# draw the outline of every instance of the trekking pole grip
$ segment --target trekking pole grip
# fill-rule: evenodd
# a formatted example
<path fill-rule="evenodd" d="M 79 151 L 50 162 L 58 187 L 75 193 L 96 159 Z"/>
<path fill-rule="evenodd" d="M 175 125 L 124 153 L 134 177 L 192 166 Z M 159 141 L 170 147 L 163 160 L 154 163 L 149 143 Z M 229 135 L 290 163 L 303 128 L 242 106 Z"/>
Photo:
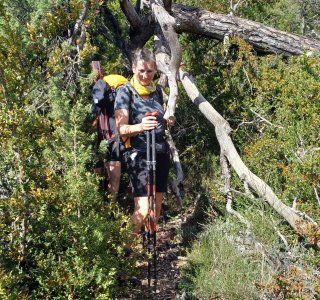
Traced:
<path fill-rule="evenodd" d="M 157 117 L 158 116 L 158 112 L 154 111 L 156 112 L 147 112 L 146 111 L 145 116 L 153 116 Z"/>
<path fill-rule="evenodd" d="M 145 115 L 146 117 L 150 117 L 151 116 L 156 118 L 157 119 L 158 112 L 146 112 Z M 147 132 L 151 132 L 155 129 L 153 128 L 151 129 L 149 125 L 149 129 L 145 129 L 144 131 Z M 145 124 L 148 124 L 149 121 L 154 121 L 153 118 L 152 120 L 148 120 L 146 121 L 147 123 Z M 142 123 L 144 123 L 143 120 L 142 118 Z M 143 130 L 143 127 L 142 128 Z"/>
<path fill-rule="evenodd" d="M 148 116 L 157 116 L 158 114 L 158 112 L 156 111 L 154 112 L 146 112 L 145 115 Z"/>

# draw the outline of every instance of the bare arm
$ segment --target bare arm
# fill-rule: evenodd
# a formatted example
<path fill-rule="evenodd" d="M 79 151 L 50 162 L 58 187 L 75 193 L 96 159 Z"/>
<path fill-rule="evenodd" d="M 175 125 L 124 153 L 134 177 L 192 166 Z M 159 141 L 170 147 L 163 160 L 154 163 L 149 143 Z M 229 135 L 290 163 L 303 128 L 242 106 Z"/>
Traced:
<path fill-rule="evenodd" d="M 157 126 L 158 122 L 156 121 L 156 117 L 152 116 L 148 116 L 143 118 L 141 123 L 132 125 L 129 125 L 129 114 L 128 110 L 124 109 L 119 109 L 115 111 L 115 115 L 116 125 L 120 136 L 124 137 L 133 136 L 143 132 L 143 131 L 147 130 L 151 130 L 155 128 Z"/>

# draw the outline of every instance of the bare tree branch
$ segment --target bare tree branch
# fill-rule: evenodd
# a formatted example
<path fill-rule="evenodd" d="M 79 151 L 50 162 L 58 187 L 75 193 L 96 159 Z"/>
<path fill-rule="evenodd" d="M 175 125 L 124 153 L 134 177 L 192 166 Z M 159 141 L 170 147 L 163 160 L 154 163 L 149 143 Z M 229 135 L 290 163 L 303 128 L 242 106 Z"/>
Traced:
<path fill-rule="evenodd" d="M 122 10 L 128 21 L 133 29 L 140 29 L 142 25 L 142 21 L 139 16 L 132 4 L 133 3 L 129 0 L 120 0 L 120 5 Z"/>
<path fill-rule="evenodd" d="M 82 9 L 78 18 L 76 22 L 72 33 L 70 38 L 68 40 L 69 45 L 74 44 L 76 37 L 85 19 L 88 7 L 88 1 L 84 1 L 83 4 L 83 9 Z"/>
<path fill-rule="evenodd" d="M 130 53 L 128 58 L 131 62 L 131 52 L 135 50 L 143 47 L 147 41 L 151 38 L 154 33 L 155 26 L 154 21 L 151 15 L 141 18 L 140 17 L 130 1 L 128 0 L 120 0 L 121 8 L 131 26 L 129 36 L 130 34 L 130 39 L 126 46 L 126 54 Z M 145 4 L 145 2 L 142 3 Z"/>
<path fill-rule="evenodd" d="M 163 0 L 163 5 L 166 11 L 171 12 L 172 4 L 172 0 Z"/>
<path fill-rule="evenodd" d="M 84 46 L 84 44 L 86 40 L 86 29 L 84 24 L 82 24 L 81 29 L 80 39 L 79 44 L 79 49 L 82 50 Z"/>
<path fill-rule="evenodd" d="M 315 186 L 314 189 L 315 195 L 319 206 L 320 208 L 320 199 L 318 194 L 317 189 Z"/>
<path fill-rule="evenodd" d="M 179 187 L 182 183 L 184 179 L 184 176 L 180 161 L 178 152 L 176 148 L 173 140 L 171 135 L 169 131 L 166 132 L 167 139 L 170 149 L 171 156 L 176 170 L 176 178 L 171 182 L 171 186 L 179 205 L 182 206 L 183 202 L 183 196 L 181 192 Z"/>
<path fill-rule="evenodd" d="M 283 129 L 283 126 L 279 126 L 275 125 L 269 121 L 265 118 L 263 117 L 252 109 L 251 107 L 250 110 L 250 111 L 257 116 L 263 121 L 268 124 L 272 126 L 275 126 L 279 128 Z"/>
<path fill-rule="evenodd" d="M 124 55 L 125 60 L 122 62 L 127 69 L 130 70 L 131 68 L 131 51 L 130 47 L 127 47 L 127 44 L 123 38 L 121 28 L 117 18 L 114 16 L 112 12 L 107 5 L 107 3 L 106 3 L 100 7 L 102 19 L 98 19 L 101 20 L 101 34 L 105 37 L 107 41 L 114 42 L 117 48 L 118 47 Z"/>
<path fill-rule="evenodd" d="M 297 202 L 299 198 L 298 196 L 295 196 L 293 201 L 291 209 L 292 208 L 294 210 L 296 210 L 297 204 Z"/>
<path fill-rule="evenodd" d="M 224 190 L 226 197 L 227 202 L 226 204 L 226 208 L 227 212 L 234 216 L 242 223 L 246 225 L 247 229 L 251 229 L 251 224 L 238 212 L 233 209 L 232 207 L 232 203 L 231 182 L 231 177 L 229 169 L 228 162 L 224 154 L 222 152 L 220 155 L 220 162 L 222 178 L 224 182 Z"/>
<path fill-rule="evenodd" d="M 289 245 L 286 239 L 282 233 L 281 235 L 281 233 L 277 227 L 275 226 L 273 227 L 275 231 L 280 238 L 284 244 L 286 249 L 288 249 Z"/>
<path fill-rule="evenodd" d="M 305 37 L 281 31 L 264 25 L 260 23 L 244 19 L 237 17 L 219 14 L 180 4 L 174 4 L 172 9 L 176 22 L 175 28 L 177 32 L 188 32 L 208 36 L 223 42 L 225 35 L 233 36 L 237 36 L 243 39 L 253 46 L 256 52 L 281 54 L 285 56 L 300 55 L 308 51 L 320 53 L 320 41 L 315 40 Z"/>
<path fill-rule="evenodd" d="M 170 89 L 170 93 L 169 97 L 163 92 L 164 97 L 165 101 L 166 111 L 170 111 L 169 105 L 173 106 L 173 111 L 174 113 L 176 103 L 176 99 L 178 92 L 177 82 L 176 78 L 178 77 L 171 72 L 170 63 L 170 57 L 168 53 L 170 51 L 169 46 L 159 25 L 157 28 L 155 37 L 156 57 L 158 70 L 161 71 L 160 83 L 164 88 L 168 82 Z M 171 182 L 171 187 L 175 195 L 179 205 L 182 206 L 183 198 L 182 194 L 180 191 L 179 187 L 182 183 L 184 178 L 178 152 L 169 131 L 167 131 L 168 141 L 170 148 L 171 155 L 173 160 L 176 172 L 176 179 Z M 174 91 L 175 95 L 174 94 L 175 100 L 172 101 L 172 91 Z"/>
<path fill-rule="evenodd" d="M 167 76 L 163 73 L 162 74 L 161 72 L 160 77 L 158 81 L 158 84 L 163 88 L 167 87 L 168 85 L 168 80 Z M 164 97 L 164 102 L 167 103 L 168 99 L 168 95 L 166 95 L 163 91 Z"/>
<path fill-rule="evenodd" d="M 19 234 L 22 239 L 20 246 L 20 251 L 21 255 L 25 260 L 27 245 L 27 238 L 29 226 L 28 224 L 29 210 L 29 198 L 27 193 L 25 190 L 25 173 L 22 165 L 21 164 L 21 159 L 20 150 L 18 147 L 14 146 L 14 159 L 16 170 L 16 178 L 19 186 L 19 190 L 21 198 L 23 202 L 22 204 L 23 216 L 21 222 L 21 227 L 19 233 Z M 15 128 L 14 127 L 13 132 L 17 129 Z"/>
<path fill-rule="evenodd" d="M 243 2 L 245 1 L 241 0 L 238 0 L 236 4 L 233 4 L 233 1 L 231 0 L 230 5 L 230 11 L 229 15 L 232 16 L 233 16 L 239 5 Z"/>

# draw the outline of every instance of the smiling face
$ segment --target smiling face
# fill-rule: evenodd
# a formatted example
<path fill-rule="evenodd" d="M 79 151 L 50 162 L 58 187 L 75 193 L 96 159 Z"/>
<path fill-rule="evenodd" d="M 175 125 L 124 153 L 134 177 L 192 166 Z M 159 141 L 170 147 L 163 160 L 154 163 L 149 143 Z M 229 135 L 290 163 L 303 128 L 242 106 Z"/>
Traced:
<path fill-rule="evenodd" d="M 135 77 L 142 86 L 146 86 L 150 85 L 153 79 L 156 72 L 156 66 L 154 62 L 152 61 L 149 62 L 147 61 L 138 60 L 136 64 L 134 64 L 132 68 Z"/>

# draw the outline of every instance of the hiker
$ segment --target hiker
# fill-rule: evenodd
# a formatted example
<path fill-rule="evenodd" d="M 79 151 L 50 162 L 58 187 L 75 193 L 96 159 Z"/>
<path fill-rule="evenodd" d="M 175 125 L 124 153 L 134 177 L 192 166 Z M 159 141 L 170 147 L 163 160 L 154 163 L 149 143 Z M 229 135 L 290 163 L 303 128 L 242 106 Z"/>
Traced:
<path fill-rule="evenodd" d="M 103 161 L 99 161 L 95 168 L 95 172 L 101 175 L 105 172 L 102 170 L 106 170 L 109 179 L 107 187 L 109 195 L 111 201 L 115 201 L 119 190 L 121 173 L 121 164 L 123 147 L 118 134 L 114 116 L 114 106 L 115 92 L 117 87 L 127 82 L 127 79 L 120 75 L 111 74 L 103 77 L 99 65 L 98 70 L 100 74 L 100 80 L 97 81 L 92 90 L 92 97 L 94 102 L 93 109 L 97 115 L 96 122 L 95 121 L 98 131 L 98 137 L 96 145 L 96 153 L 102 140 L 105 140 L 107 149 L 105 158 Z"/>
<path fill-rule="evenodd" d="M 149 50 L 145 48 L 137 51 L 134 55 L 132 67 L 133 77 L 130 82 L 118 88 L 115 103 L 115 117 L 117 126 L 119 133 L 126 145 L 129 137 L 130 147 L 126 146 L 124 155 L 131 184 L 134 198 L 134 211 L 131 217 L 131 221 L 134 227 L 133 231 L 136 235 L 144 224 L 148 214 L 148 202 L 147 179 L 148 175 L 146 157 L 146 132 L 155 129 L 156 137 L 156 222 L 160 215 L 162 200 L 167 187 L 167 183 L 170 161 L 169 148 L 166 141 L 165 130 L 166 120 L 164 119 L 163 99 L 161 88 L 152 81 L 156 72 L 156 62 L 153 53 Z M 148 112 L 156 112 L 158 116 L 144 116 Z"/>
<path fill-rule="evenodd" d="M 121 168 L 121 153 L 117 149 L 118 145 L 117 145 L 116 141 L 111 141 L 113 142 L 108 143 L 106 149 L 106 153 L 104 159 L 97 162 L 94 168 L 94 170 L 97 174 L 102 175 L 107 172 L 108 179 L 107 190 L 110 196 L 111 201 L 115 201 L 118 193 L 120 184 Z M 98 149 L 100 144 L 103 140 L 102 135 L 98 129 L 98 137 L 96 141 L 96 145 L 95 148 Z M 115 128 L 115 123 L 114 118 L 108 118 L 114 125 L 111 125 L 110 131 L 114 134 L 116 133 Z M 94 121 L 93 126 L 99 126 L 98 122 L 100 122 L 98 118 Z"/>
<path fill-rule="evenodd" d="M 105 166 L 109 180 L 107 188 L 112 201 L 116 200 L 118 193 L 120 184 L 121 170 L 121 153 L 120 146 L 116 139 L 108 145 L 108 148 L 106 158 Z M 117 135 L 117 131 L 114 117 L 109 117 L 110 131 L 113 135 Z"/>

